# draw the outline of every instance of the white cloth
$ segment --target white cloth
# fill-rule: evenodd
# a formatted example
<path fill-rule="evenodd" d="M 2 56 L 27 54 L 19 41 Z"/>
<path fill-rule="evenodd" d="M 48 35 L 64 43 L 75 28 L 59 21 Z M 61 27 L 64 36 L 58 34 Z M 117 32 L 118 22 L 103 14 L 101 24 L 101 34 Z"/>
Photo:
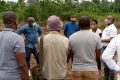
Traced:
<path fill-rule="evenodd" d="M 104 52 L 103 51 L 102 57 L 103 61 L 113 70 L 117 71 L 120 70 L 120 35 L 117 36 L 111 40 L 110 44 L 108 46 Z M 118 57 L 118 61 L 116 65 L 116 63 L 113 59 L 113 57 L 116 51 L 117 51 Z M 116 80 L 120 80 L 120 75 L 118 75 L 118 79 Z"/>
<path fill-rule="evenodd" d="M 43 48 L 44 50 L 43 57 L 44 55 L 43 60 L 43 69 L 42 67 L 43 74 L 45 78 L 45 79 L 49 80 L 54 79 L 64 79 L 66 77 L 67 65 L 66 60 L 67 62 L 67 58 L 68 44 L 68 38 L 65 37 L 61 35 L 57 32 L 53 31 L 49 32 L 45 37 L 44 35 Z"/>
<path fill-rule="evenodd" d="M 101 33 L 102 33 L 101 29 L 97 28 L 96 32 L 95 33 L 99 35 Z M 92 29 L 89 30 L 92 32 Z"/>
<path fill-rule="evenodd" d="M 103 31 L 101 39 L 103 40 L 106 39 L 110 39 L 111 37 L 115 37 L 117 34 L 117 30 L 114 24 L 110 24 L 112 25 L 106 27 Z M 103 47 L 104 46 L 108 46 L 109 43 L 105 42 L 102 42 Z"/>

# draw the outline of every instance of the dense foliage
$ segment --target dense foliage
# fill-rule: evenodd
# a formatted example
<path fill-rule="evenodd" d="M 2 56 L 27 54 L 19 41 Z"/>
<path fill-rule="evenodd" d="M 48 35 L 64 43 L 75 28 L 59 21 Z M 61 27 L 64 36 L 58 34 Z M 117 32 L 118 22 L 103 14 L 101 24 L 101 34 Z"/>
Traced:
<path fill-rule="evenodd" d="M 51 15 L 55 15 L 60 16 L 62 20 L 64 20 L 69 19 L 66 17 L 68 17 L 72 14 L 74 14 L 78 16 L 78 17 L 82 15 L 87 15 L 92 18 L 97 20 L 100 21 L 100 26 L 103 26 L 104 24 L 103 22 L 105 17 L 108 15 L 114 15 L 118 22 L 120 18 L 119 14 L 120 12 L 120 0 L 115 0 L 115 2 L 108 2 L 105 0 L 100 1 L 98 0 L 92 0 L 92 2 L 83 0 L 81 0 L 82 2 L 77 1 L 79 0 L 75 0 L 74 2 L 71 0 L 65 0 L 65 3 L 64 0 L 29 0 L 27 4 L 24 3 L 24 0 L 19 0 L 18 3 L 11 3 L 13 2 L 5 3 L 4 1 L 0 1 L 0 17 L 2 17 L 2 13 L 5 11 L 11 10 L 17 13 L 17 14 L 19 18 L 19 20 L 24 21 L 25 21 L 28 16 L 32 16 L 36 18 L 39 22 L 43 22 L 46 21 L 47 18 Z M 118 23 L 117 22 L 118 28 L 120 24 Z"/>

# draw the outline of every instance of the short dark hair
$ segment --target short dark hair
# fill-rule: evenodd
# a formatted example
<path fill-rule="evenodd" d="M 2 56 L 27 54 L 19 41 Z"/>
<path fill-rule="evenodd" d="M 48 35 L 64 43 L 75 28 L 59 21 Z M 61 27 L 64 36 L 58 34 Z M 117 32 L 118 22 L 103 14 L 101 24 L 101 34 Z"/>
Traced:
<path fill-rule="evenodd" d="M 98 23 L 98 21 L 94 19 L 90 21 L 94 21 L 97 25 Z"/>
<path fill-rule="evenodd" d="M 81 29 L 89 29 L 90 27 L 90 18 L 87 16 L 81 16 L 79 19 L 79 25 Z"/>
<path fill-rule="evenodd" d="M 71 18 L 76 18 L 76 15 L 71 15 L 70 19 Z"/>
<path fill-rule="evenodd" d="M 7 25 L 12 24 L 14 22 L 16 22 L 17 18 L 16 14 L 12 11 L 8 11 L 4 13 L 3 16 L 3 23 Z"/>

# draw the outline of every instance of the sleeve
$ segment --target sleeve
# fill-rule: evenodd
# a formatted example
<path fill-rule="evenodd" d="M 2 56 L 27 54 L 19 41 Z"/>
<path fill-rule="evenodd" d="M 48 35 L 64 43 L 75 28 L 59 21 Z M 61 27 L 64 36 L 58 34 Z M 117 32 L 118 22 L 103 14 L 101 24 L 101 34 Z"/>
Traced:
<path fill-rule="evenodd" d="M 38 38 L 38 42 L 40 45 L 40 41 L 41 37 Z"/>
<path fill-rule="evenodd" d="M 17 34 L 21 34 L 25 32 L 25 26 L 24 26 L 18 30 L 17 33 Z"/>
<path fill-rule="evenodd" d="M 112 29 L 110 29 L 110 37 L 115 37 L 117 35 L 117 31 Z"/>
<path fill-rule="evenodd" d="M 78 26 L 78 30 L 79 32 L 80 28 L 79 24 L 77 24 Z"/>
<path fill-rule="evenodd" d="M 39 36 L 42 35 L 42 28 L 41 30 L 40 25 L 38 28 Z"/>
<path fill-rule="evenodd" d="M 64 28 L 64 35 L 67 36 L 68 24 L 66 24 Z"/>
<path fill-rule="evenodd" d="M 24 40 L 20 35 L 20 37 L 16 39 L 15 44 L 14 52 L 24 52 L 25 54 L 25 45 Z"/>
<path fill-rule="evenodd" d="M 102 48 L 101 40 L 99 36 L 97 34 L 98 39 L 97 37 L 97 47 L 95 48 L 100 49 Z"/>
<path fill-rule="evenodd" d="M 103 51 L 102 57 L 103 61 L 107 64 L 110 69 L 118 71 L 119 69 L 120 71 L 120 68 L 113 59 L 113 57 L 115 53 L 117 50 L 117 46 L 115 40 L 116 39 L 112 39 L 110 43 L 104 52 Z"/>

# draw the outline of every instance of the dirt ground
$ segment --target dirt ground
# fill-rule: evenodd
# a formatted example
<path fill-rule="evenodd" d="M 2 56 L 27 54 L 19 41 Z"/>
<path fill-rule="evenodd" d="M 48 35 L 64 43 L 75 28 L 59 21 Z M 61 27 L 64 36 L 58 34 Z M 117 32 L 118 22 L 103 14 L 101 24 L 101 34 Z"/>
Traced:
<path fill-rule="evenodd" d="M 99 80 L 103 80 L 104 77 L 104 68 L 102 64 L 101 71 L 100 71 L 100 79 Z M 33 68 L 34 66 L 36 66 L 36 63 L 35 63 L 35 58 L 32 56 L 32 59 L 31 59 L 31 68 Z M 44 33 L 47 34 L 48 32 L 47 29 L 44 27 L 44 28 L 42 28 Z M 61 33 L 63 35 L 64 34 L 64 31 L 62 30 Z M 118 29 L 118 34 L 120 33 L 120 29 Z M 114 59 L 117 61 L 117 58 Z M 3 25 L 0 25 L 0 26 L 3 26 Z M 115 77 L 115 80 L 116 80 L 116 77 Z M 1 28 L 0 29 L 1 30 Z M 117 57 L 117 56 L 116 56 Z M 30 77 L 31 78 L 31 77 Z M 31 80 L 32 80 L 32 79 Z"/>
<path fill-rule="evenodd" d="M 99 76 L 99 80 L 104 80 L 104 68 L 102 64 L 101 70 Z M 36 64 L 35 65 L 35 60 L 33 56 L 32 57 L 31 61 L 31 65 L 33 68 Z M 48 33 L 46 28 L 43 28 L 43 31 L 46 35 Z M 61 34 L 64 35 L 64 31 L 62 30 L 61 29 Z M 116 54 L 115 59 L 117 62 L 117 56 Z M 120 32 L 120 28 L 118 31 L 118 35 Z M 115 76 L 115 80 L 116 80 L 116 74 Z"/>

